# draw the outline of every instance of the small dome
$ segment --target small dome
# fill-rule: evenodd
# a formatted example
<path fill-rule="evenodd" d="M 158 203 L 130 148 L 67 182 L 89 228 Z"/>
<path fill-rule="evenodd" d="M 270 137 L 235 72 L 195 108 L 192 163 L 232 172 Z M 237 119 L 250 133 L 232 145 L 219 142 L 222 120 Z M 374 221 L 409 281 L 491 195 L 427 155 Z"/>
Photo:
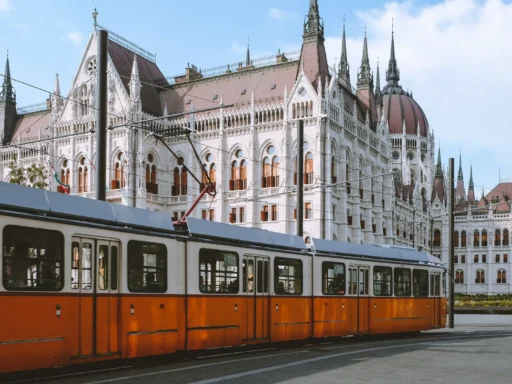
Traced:
<path fill-rule="evenodd" d="M 383 113 L 385 118 L 389 124 L 389 134 L 402 134 L 404 122 L 405 121 L 406 134 L 416 135 L 419 123 L 421 137 L 427 137 L 428 133 L 428 121 L 422 109 L 412 97 L 402 91 L 402 92 L 383 94 Z"/>

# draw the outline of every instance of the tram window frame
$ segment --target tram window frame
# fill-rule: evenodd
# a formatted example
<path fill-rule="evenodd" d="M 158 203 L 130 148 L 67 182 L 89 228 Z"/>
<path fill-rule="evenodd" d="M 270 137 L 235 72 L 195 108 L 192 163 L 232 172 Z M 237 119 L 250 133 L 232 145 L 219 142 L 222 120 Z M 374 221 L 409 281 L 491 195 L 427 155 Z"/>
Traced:
<path fill-rule="evenodd" d="M 373 271 L 373 292 L 374 296 L 393 296 L 393 274 L 392 267 L 382 266 L 374 266 Z M 389 289 L 384 291 L 382 288 L 385 282 L 387 282 Z M 377 274 L 382 274 L 382 279 L 376 279 Z M 389 276 L 389 280 L 385 279 Z M 378 289 L 375 288 L 378 287 Z"/>
<path fill-rule="evenodd" d="M 239 293 L 240 289 L 240 276 L 239 255 L 235 252 L 216 249 L 201 248 L 199 252 L 199 266 L 198 270 L 199 274 L 199 289 L 201 293 L 210 294 L 226 294 L 230 295 Z M 227 259 L 225 258 L 230 255 L 235 256 L 235 261 L 234 266 L 231 258 L 230 262 L 231 265 L 224 265 Z M 212 265 L 214 261 L 216 269 L 208 269 L 208 265 Z M 234 267 L 236 270 L 227 271 L 226 267 Z M 224 272 L 220 270 L 221 262 L 224 268 Z M 226 288 L 221 289 L 221 285 Z M 209 290 L 212 286 L 214 290 Z M 214 277 L 216 281 L 212 281 Z"/>
<path fill-rule="evenodd" d="M 346 293 L 346 279 L 347 271 L 345 263 L 333 262 L 326 262 L 322 262 L 322 294 L 327 295 L 344 296 Z M 336 273 L 336 275 L 332 277 L 328 277 L 330 272 L 335 273 L 335 265 L 343 267 L 342 273 Z M 342 276 L 341 280 L 337 281 L 338 276 Z"/>
<path fill-rule="evenodd" d="M 395 296 L 400 297 L 410 297 L 412 293 L 411 290 L 411 268 L 405 268 L 395 267 L 393 273 L 394 271 L 394 286 L 393 288 Z M 408 281 L 399 281 L 399 277 L 408 276 Z M 403 273 L 407 271 L 409 273 Z"/>
<path fill-rule="evenodd" d="M 2 234 L 3 238 L 2 262 L 3 266 L 2 277 L 2 283 L 4 288 L 9 291 L 61 291 L 64 287 L 64 274 L 65 269 L 64 256 L 64 236 L 60 231 L 29 227 L 12 225 L 8 225 L 4 227 Z M 31 279 L 25 278 L 17 278 L 12 275 L 19 274 L 12 270 L 18 269 L 23 270 L 23 264 L 26 264 L 25 272 L 32 275 Z M 23 257 L 12 256 L 15 253 L 19 254 L 16 247 L 21 246 L 26 246 L 26 255 Z M 44 258 L 48 249 L 53 250 L 57 257 L 49 258 Z M 52 278 L 42 276 L 47 271 L 53 274 Z M 15 286 L 24 281 L 26 281 L 27 286 Z M 20 262 L 25 260 L 27 263 Z M 36 257 L 32 257 L 35 253 Z M 8 276 L 8 271 L 11 276 Z"/>
<path fill-rule="evenodd" d="M 298 296 L 303 294 L 303 282 L 304 278 L 303 267 L 303 263 L 301 259 L 278 257 L 274 257 L 274 291 L 276 295 L 293 295 Z M 285 275 L 280 273 L 281 270 L 286 270 L 290 271 L 289 267 L 294 267 L 294 275 L 289 274 Z M 290 281 L 293 283 L 293 287 L 289 286 Z M 281 289 L 280 283 L 284 283 Z M 291 288 L 294 292 L 289 292 Z M 288 287 L 285 284 L 288 283 Z M 294 291 L 298 290 L 298 292 Z"/>
<path fill-rule="evenodd" d="M 167 290 L 167 274 L 168 270 L 167 251 L 166 244 L 149 242 L 144 241 L 130 240 L 127 247 L 128 259 L 127 265 L 128 273 L 127 285 L 130 292 L 141 293 L 165 293 Z M 143 255 L 155 255 L 155 265 L 147 265 L 148 259 Z M 152 285 L 147 283 L 147 277 L 150 272 L 155 277 L 155 281 Z M 154 249 L 150 249 L 151 253 L 143 252 L 143 247 L 154 247 Z M 158 275 L 163 278 L 163 286 L 159 281 Z M 133 281 L 135 277 L 138 281 Z"/>
<path fill-rule="evenodd" d="M 429 297 L 429 271 L 421 269 L 413 269 L 413 297 Z M 418 279 L 418 281 L 415 280 Z"/>

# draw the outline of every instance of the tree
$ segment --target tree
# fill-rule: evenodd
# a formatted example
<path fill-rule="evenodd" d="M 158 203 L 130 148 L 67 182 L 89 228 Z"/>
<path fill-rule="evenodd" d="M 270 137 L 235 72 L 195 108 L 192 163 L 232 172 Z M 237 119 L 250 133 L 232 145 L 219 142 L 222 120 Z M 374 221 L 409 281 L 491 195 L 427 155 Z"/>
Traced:
<path fill-rule="evenodd" d="M 47 189 L 49 185 L 47 181 L 48 179 L 48 173 L 45 167 L 42 165 L 33 164 L 27 168 L 18 167 L 15 157 L 14 160 L 10 162 L 10 183 L 26 186 L 30 186 L 34 188 Z"/>

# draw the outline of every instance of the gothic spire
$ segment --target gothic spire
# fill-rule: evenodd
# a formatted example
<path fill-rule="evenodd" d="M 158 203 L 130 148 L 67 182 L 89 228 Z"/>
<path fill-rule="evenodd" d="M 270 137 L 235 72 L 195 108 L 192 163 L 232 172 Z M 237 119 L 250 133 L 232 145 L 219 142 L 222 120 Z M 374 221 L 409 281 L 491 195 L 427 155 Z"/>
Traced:
<path fill-rule="evenodd" d="M 463 180 L 462 161 L 461 163 L 461 153 L 459 153 L 459 165 L 458 176 L 458 180 Z"/>
<path fill-rule="evenodd" d="M 130 97 L 131 101 L 135 107 L 137 112 L 141 112 L 140 96 L 141 86 L 140 78 L 139 74 L 137 58 L 137 54 L 134 54 L 134 58 L 129 85 Z"/>
<path fill-rule="evenodd" d="M 380 72 L 379 63 L 379 59 L 377 62 L 377 68 L 376 85 L 375 96 L 378 97 L 382 96 L 381 95 L 380 76 Z"/>
<path fill-rule="evenodd" d="M 436 172 L 435 176 L 438 177 L 443 177 L 443 170 L 441 160 L 441 156 L 440 147 L 438 150 L 438 157 L 436 167 Z"/>
<path fill-rule="evenodd" d="M 304 23 L 304 32 L 303 36 L 304 40 L 312 38 L 317 38 L 323 42 L 324 40 L 324 34 L 323 21 L 321 24 L 320 20 L 318 4 L 317 0 L 310 0 L 309 11 L 305 22 Z"/>
<path fill-rule="evenodd" d="M 395 54 L 394 33 L 394 27 L 392 24 L 392 36 L 390 57 L 388 67 L 386 74 L 386 78 L 387 84 L 382 92 L 385 94 L 405 94 L 402 88 L 399 84 L 400 76 L 400 72 L 397 63 Z"/>
<path fill-rule="evenodd" d="M 7 51 L 7 56 L 6 60 L 5 69 L 2 87 L 0 94 L 0 100 L 3 101 L 8 101 L 15 102 L 15 96 L 12 85 L 11 79 L 10 68 L 9 58 L 9 54 Z"/>
<path fill-rule="evenodd" d="M 366 28 L 365 29 L 365 34 L 363 46 L 363 50 L 361 63 L 360 70 L 358 76 L 358 80 L 357 85 L 358 87 L 368 85 L 373 85 L 373 78 L 371 72 L 370 64 L 369 60 L 368 47 L 367 41 Z"/>
<path fill-rule="evenodd" d="M 472 190 L 474 191 L 474 186 L 472 174 L 472 164 L 470 167 L 470 173 L 469 188 L 467 189 Z"/>
<path fill-rule="evenodd" d="M 342 46 L 341 57 L 338 70 L 338 78 L 342 81 L 350 88 L 350 70 L 347 53 L 346 43 L 345 20 L 343 24 Z"/>
<path fill-rule="evenodd" d="M 248 39 L 247 47 L 246 58 L 246 67 L 249 67 L 251 64 L 250 53 L 249 40 L 249 36 Z"/>

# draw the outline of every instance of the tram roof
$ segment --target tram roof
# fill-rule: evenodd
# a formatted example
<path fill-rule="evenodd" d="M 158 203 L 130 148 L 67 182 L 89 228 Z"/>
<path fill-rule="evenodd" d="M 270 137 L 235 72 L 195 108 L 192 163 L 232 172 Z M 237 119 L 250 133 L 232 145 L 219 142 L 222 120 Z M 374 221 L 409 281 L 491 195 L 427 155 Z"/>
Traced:
<path fill-rule="evenodd" d="M 169 231 L 174 231 L 171 217 L 165 214 L 92 199 L 69 195 L 2 182 L 0 182 L 0 208 L 15 209 L 20 212 L 35 212 L 44 213 L 50 216 L 65 217 L 76 219 L 135 227 Z"/>
<path fill-rule="evenodd" d="M 361 244 L 348 243 L 329 240 L 318 239 L 314 238 L 313 240 L 314 249 L 320 253 L 327 253 L 343 255 L 363 256 L 396 261 L 432 263 L 440 264 L 440 260 L 425 252 L 415 251 L 417 250 L 400 247 L 389 246 L 389 247 Z"/>
<path fill-rule="evenodd" d="M 256 228 L 249 228 L 233 225 L 187 217 L 187 222 L 188 230 L 191 235 L 195 235 L 203 237 L 209 237 L 226 239 L 236 241 L 240 243 L 246 243 L 270 246 L 291 248 L 299 250 L 308 250 L 302 237 L 269 231 Z"/>

